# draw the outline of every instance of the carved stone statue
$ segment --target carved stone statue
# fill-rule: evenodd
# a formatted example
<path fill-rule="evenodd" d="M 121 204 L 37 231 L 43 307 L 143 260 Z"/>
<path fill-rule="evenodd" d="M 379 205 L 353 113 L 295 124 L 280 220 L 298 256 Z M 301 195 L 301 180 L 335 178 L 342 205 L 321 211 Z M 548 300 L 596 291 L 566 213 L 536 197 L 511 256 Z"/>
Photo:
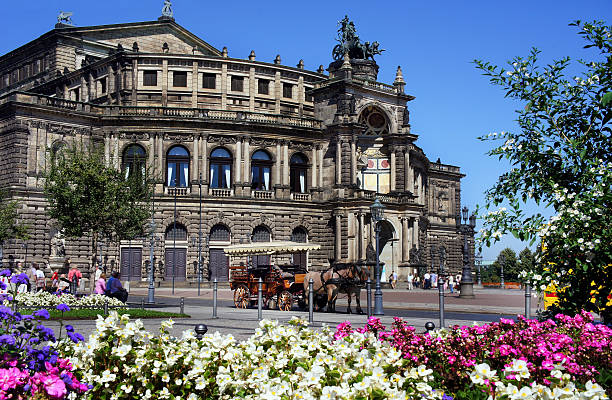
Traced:
<path fill-rule="evenodd" d="M 65 239 L 61 231 L 58 231 L 51 239 L 51 252 L 50 256 L 53 257 L 64 257 L 65 255 Z"/>
<path fill-rule="evenodd" d="M 369 263 L 376 262 L 376 252 L 371 242 L 370 242 L 366 248 L 366 261 Z"/>
<path fill-rule="evenodd" d="M 170 0 L 164 0 L 164 5 L 162 9 L 162 16 L 165 17 L 173 18 L 173 12 L 171 2 Z"/>
<path fill-rule="evenodd" d="M 339 43 L 333 48 L 332 55 L 335 60 L 343 59 L 345 53 L 348 53 L 350 59 L 362 59 L 362 60 L 370 58 L 374 61 L 374 55 L 380 54 L 385 50 L 379 49 L 379 45 L 378 41 L 361 43 L 356 31 L 354 23 L 347 16 L 337 23 L 340 27 L 338 30 L 338 36 L 336 39 Z"/>
<path fill-rule="evenodd" d="M 73 12 L 66 12 L 60 11 L 59 16 L 58 14 L 57 21 L 58 23 L 62 23 L 70 25 L 72 25 L 71 17 L 73 14 Z"/>

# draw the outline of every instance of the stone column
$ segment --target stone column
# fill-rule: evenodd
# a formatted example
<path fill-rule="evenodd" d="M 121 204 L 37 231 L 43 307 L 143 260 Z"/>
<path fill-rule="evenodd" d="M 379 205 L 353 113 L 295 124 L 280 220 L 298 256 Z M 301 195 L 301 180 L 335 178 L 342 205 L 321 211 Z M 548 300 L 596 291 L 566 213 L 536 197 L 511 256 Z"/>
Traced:
<path fill-rule="evenodd" d="M 165 107 L 167 106 L 168 94 L 168 60 L 167 58 L 163 58 L 162 63 L 161 83 L 162 95 L 162 106 Z"/>
<path fill-rule="evenodd" d="M 311 161 L 312 159 L 311 166 L 311 188 L 315 188 L 317 185 L 317 147 L 319 146 L 315 146 L 312 150 L 311 155 Z"/>
<path fill-rule="evenodd" d="M 208 137 L 206 134 L 201 136 L 200 144 L 201 148 L 199 154 L 201 158 L 202 172 L 202 177 L 205 182 L 209 181 L 208 180 L 208 166 L 207 145 L 207 141 Z"/>
<path fill-rule="evenodd" d="M 361 260 L 365 260 L 366 258 L 366 247 L 364 231 L 364 222 L 365 214 L 363 213 L 359 213 L 358 218 L 358 226 L 359 232 L 358 230 L 359 252 L 359 259 Z"/>
<path fill-rule="evenodd" d="M 228 80 L 227 68 L 228 66 L 226 62 L 222 63 L 221 76 L 221 109 L 225 110 L 227 107 L 227 99 L 228 85 L 230 85 L 229 78 Z"/>
<path fill-rule="evenodd" d="M 405 217 L 401 218 L 402 224 L 402 261 L 406 262 L 409 261 L 409 254 L 410 248 L 409 241 L 410 243 L 409 236 L 409 230 L 408 226 L 409 218 Z"/>
<path fill-rule="evenodd" d="M 418 240 L 418 228 L 419 230 L 418 223 L 418 217 L 413 217 L 412 220 L 412 240 L 411 247 L 416 246 L 417 249 L 419 247 Z"/>
<path fill-rule="evenodd" d="M 273 182 L 275 186 L 281 184 L 281 163 L 282 159 L 281 148 L 280 142 L 277 142 L 276 147 L 276 161 L 274 166 L 275 170 L 273 178 Z"/>
<path fill-rule="evenodd" d="M 341 249 L 342 242 L 341 241 L 342 237 L 341 233 L 342 227 L 341 215 L 336 213 L 335 218 L 335 260 L 338 261 L 340 260 L 342 256 Z"/>
<path fill-rule="evenodd" d="M 195 180 L 199 180 L 199 139 L 197 134 L 194 135 L 193 144 L 193 155 L 192 160 L 193 168 L 192 181 Z"/>
<path fill-rule="evenodd" d="M 282 183 L 285 187 L 289 185 L 289 167 L 288 148 L 289 144 L 286 140 L 283 144 L 283 158 L 284 160 L 283 169 Z"/>
<path fill-rule="evenodd" d="M 110 165 L 110 157 L 111 139 L 111 135 L 108 133 L 104 133 L 104 141 L 105 161 L 105 165 L 108 166 Z"/>
<path fill-rule="evenodd" d="M 155 143 L 155 135 L 156 134 L 152 133 L 149 136 L 149 141 L 148 162 L 148 168 L 154 168 L 154 163 Z"/>
<path fill-rule="evenodd" d="M 244 137 L 243 139 L 244 153 L 243 151 L 244 165 L 244 179 L 243 179 L 245 183 L 249 183 L 249 187 L 250 186 L 251 174 L 251 168 L 250 161 L 251 163 L 250 154 L 250 142 L 248 137 Z"/>
<path fill-rule="evenodd" d="M 138 67 L 138 61 L 135 57 L 132 61 L 132 94 L 131 103 L 133 106 L 137 106 L 138 104 L 137 94 L 139 85 L 138 84 L 138 76 L 139 72 Z"/>
<path fill-rule="evenodd" d="M 192 107 L 197 109 L 198 105 L 198 97 L 199 81 L 198 62 L 199 61 L 195 60 L 192 63 L 191 85 L 192 87 Z"/>
<path fill-rule="evenodd" d="M 396 190 L 396 158 L 395 149 L 391 149 L 390 158 L 390 191 L 393 191 L 392 192 Z"/>
<path fill-rule="evenodd" d="M 120 163 L 119 144 L 119 138 L 117 134 L 115 134 L 114 143 L 115 163 L 115 168 L 119 169 L 120 167 Z"/>
<path fill-rule="evenodd" d="M 318 148 L 319 157 L 319 161 L 318 165 L 319 169 L 318 178 L 318 187 L 321 188 L 323 187 L 323 160 L 324 158 L 322 146 Z"/>
<path fill-rule="evenodd" d="M 157 160 L 159 173 L 161 174 L 162 180 L 165 180 L 165 172 L 163 162 L 164 162 L 163 145 L 164 140 L 163 133 L 162 135 L 161 133 L 157 135 L 157 155 L 158 159 Z M 164 184 L 165 186 L 165 181 Z"/>
<path fill-rule="evenodd" d="M 410 158 L 409 149 L 406 149 L 404 155 L 404 191 L 413 191 L 412 184 L 412 172 L 410 168 Z"/>
<path fill-rule="evenodd" d="M 241 153 L 242 145 L 241 141 L 242 139 L 241 138 L 236 141 L 235 149 L 235 153 L 234 178 L 234 183 L 237 184 L 241 182 L 242 182 L 241 177 Z"/>
<path fill-rule="evenodd" d="M 351 176 L 351 184 L 356 186 L 357 182 L 357 170 L 356 149 L 356 138 L 353 138 L 350 143 L 351 147 L 351 162 L 350 166 Z"/>
<path fill-rule="evenodd" d="M 336 144 L 336 174 L 335 181 L 337 185 L 341 185 L 342 183 L 342 163 L 341 159 L 342 155 L 342 140 L 338 137 Z"/>

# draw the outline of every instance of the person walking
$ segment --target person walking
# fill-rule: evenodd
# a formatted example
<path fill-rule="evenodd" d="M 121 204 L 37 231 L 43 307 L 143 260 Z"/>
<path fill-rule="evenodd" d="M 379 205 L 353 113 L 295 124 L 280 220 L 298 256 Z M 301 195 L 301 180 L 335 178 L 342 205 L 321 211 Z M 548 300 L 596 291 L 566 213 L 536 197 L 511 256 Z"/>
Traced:
<path fill-rule="evenodd" d="M 430 276 L 429 272 L 426 272 L 424 276 L 424 289 L 430 289 L 431 285 L 431 274 Z"/>
<path fill-rule="evenodd" d="M 75 295 L 77 291 L 78 286 L 79 288 L 80 281 L 82 278 L 82 274 L 81 272 L 76 265 L 72 265 L 67 277 L 73 287 L 71 289 L 71 293 L 72 291 Z"/>
<path fill-rule="evenodd" d="M 101 294 L 101 295 L 105 294 L 106 290 L 106 275 L 103 273 L 101 273 L 96 281 L 95 286 L 95 290 L 93 291 L 97 294 Z"/>
<path fill-rule="evenodd" d="M 448 286 L 450 290 L 450 293 L 454 293 L 454 279 L 452 275 L 450 275 L 448 281 Z"/>
<path fill-rule="evenodd" d="M 397 272 L 395 271 L 393 271 L 391 275 L 390 283 L 392 288 L 394 289 L 396 288 L 397 280 Z"/>
<path fill-rule="evenodd" d="M 28 292 L 35 291 L 36 285 L 36 278 L 37 270 L 35 266 L 37 264 L 33 263 L 32 263 L 29 268 L 26 265 L 26 275 L 28 279 L 27 290 Z M 18 268 L 20 265 L 20 263 L 18 263 Z"/>
<path fill-rule="evenodd" d="M 36 279 L 35 277 L 36 285 L 36 291 L 44 291 L 46 287 L 46 280 L 44 272 L 36 263 L 33 263 L 33 267 L 35 268 L 36 272 Z"/>
<path fill-rule="evenodd" d="M 59 274 L 57 270 L 55 271 L 54 271 L 51 277 L 51 286 L 54 291 L 57 290 L 57 289 L 59 285 Z"/>
<path fill-rule="evenodd" d="M 408 290 L 413 290 L 413 285 L 414 277 L 412 273 L 413 272 L 410 272 L 407 278 L 408 286 Z"/>

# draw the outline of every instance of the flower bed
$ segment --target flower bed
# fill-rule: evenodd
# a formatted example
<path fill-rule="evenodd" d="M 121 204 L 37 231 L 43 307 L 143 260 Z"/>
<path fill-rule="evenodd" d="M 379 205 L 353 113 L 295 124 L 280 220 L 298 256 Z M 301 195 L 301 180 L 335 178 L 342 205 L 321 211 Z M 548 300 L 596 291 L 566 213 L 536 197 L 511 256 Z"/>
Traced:
<path fill-rule="evenodd" d="M 125 306 L 125 303 L 121 302 L 120 300 L 103 295 L 95 294 L 79 297 L 69 294 L 64 293 L 59 295 L 40 291 L 42 292 L 30 293 L 19 293 L 16 295 L 16 299 L 20 306 L 48 308 L 53 308 L 60 304 L 65 304 L 73 308 L 86 307 L 90 307 L 103 308 L 107 301 L 110 307 L 118 307 Z"/>
<path fill-rule="evenodd" d="M 58 350 L 73 363 L 75 376 L 94 385 L 86 394 L 87 398 L 147 399 L 158 398 L 180 399 L 239 398 L 259 399 L 370 398 L 374 399 L 391 398 L 447 399 L 456 398 L 486 399 L 490 396 L 497 398 L 566 398 L 595 399 L 607 398 L 602 388 L 595 381 L 611 371 L 610 345 L 612 332 L 608 327 L 592 325 L 588 313 L 572 318 L 560 316 L 555 321 L 541 322 L 520 319 L 516 323 L 507 320 L 479 327 L 458 327 L 432 334 L 418 335 L 399 319 L 389 331 L 373 318 L 365 328 L 355 330 L 345 322 L 334 333 L 326 327 L 320 332 L 309 329 L 303 321 L 293 320 L 288 327 L 273 321 L 263 321 L 252 337 L 239 343 L 231 335 L 209 334 L 198 340 L 192 331 L 186 331 L 180 339 L 168 334 L 172 321 L 163 323 L 159 336 L 152 336 L 144 330 L 142 322 L 113 312 L 108 318 L 98 318 L 97 329 L 86 342 L 60 345 Z"/>

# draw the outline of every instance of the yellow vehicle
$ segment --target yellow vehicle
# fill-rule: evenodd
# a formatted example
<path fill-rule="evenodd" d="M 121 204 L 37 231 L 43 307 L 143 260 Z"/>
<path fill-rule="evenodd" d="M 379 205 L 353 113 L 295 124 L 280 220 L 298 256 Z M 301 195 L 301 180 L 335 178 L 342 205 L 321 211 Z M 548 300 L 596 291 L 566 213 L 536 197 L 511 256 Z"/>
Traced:
<path fill-rule="evenodd" d="M 544 297 L 543 301 L 544 305 L 544 309 L 547 309 L 553 305 L 558 303 L 557 289 L 555 284 L 550 284 L 546 289 L 544 292 Z"/>

